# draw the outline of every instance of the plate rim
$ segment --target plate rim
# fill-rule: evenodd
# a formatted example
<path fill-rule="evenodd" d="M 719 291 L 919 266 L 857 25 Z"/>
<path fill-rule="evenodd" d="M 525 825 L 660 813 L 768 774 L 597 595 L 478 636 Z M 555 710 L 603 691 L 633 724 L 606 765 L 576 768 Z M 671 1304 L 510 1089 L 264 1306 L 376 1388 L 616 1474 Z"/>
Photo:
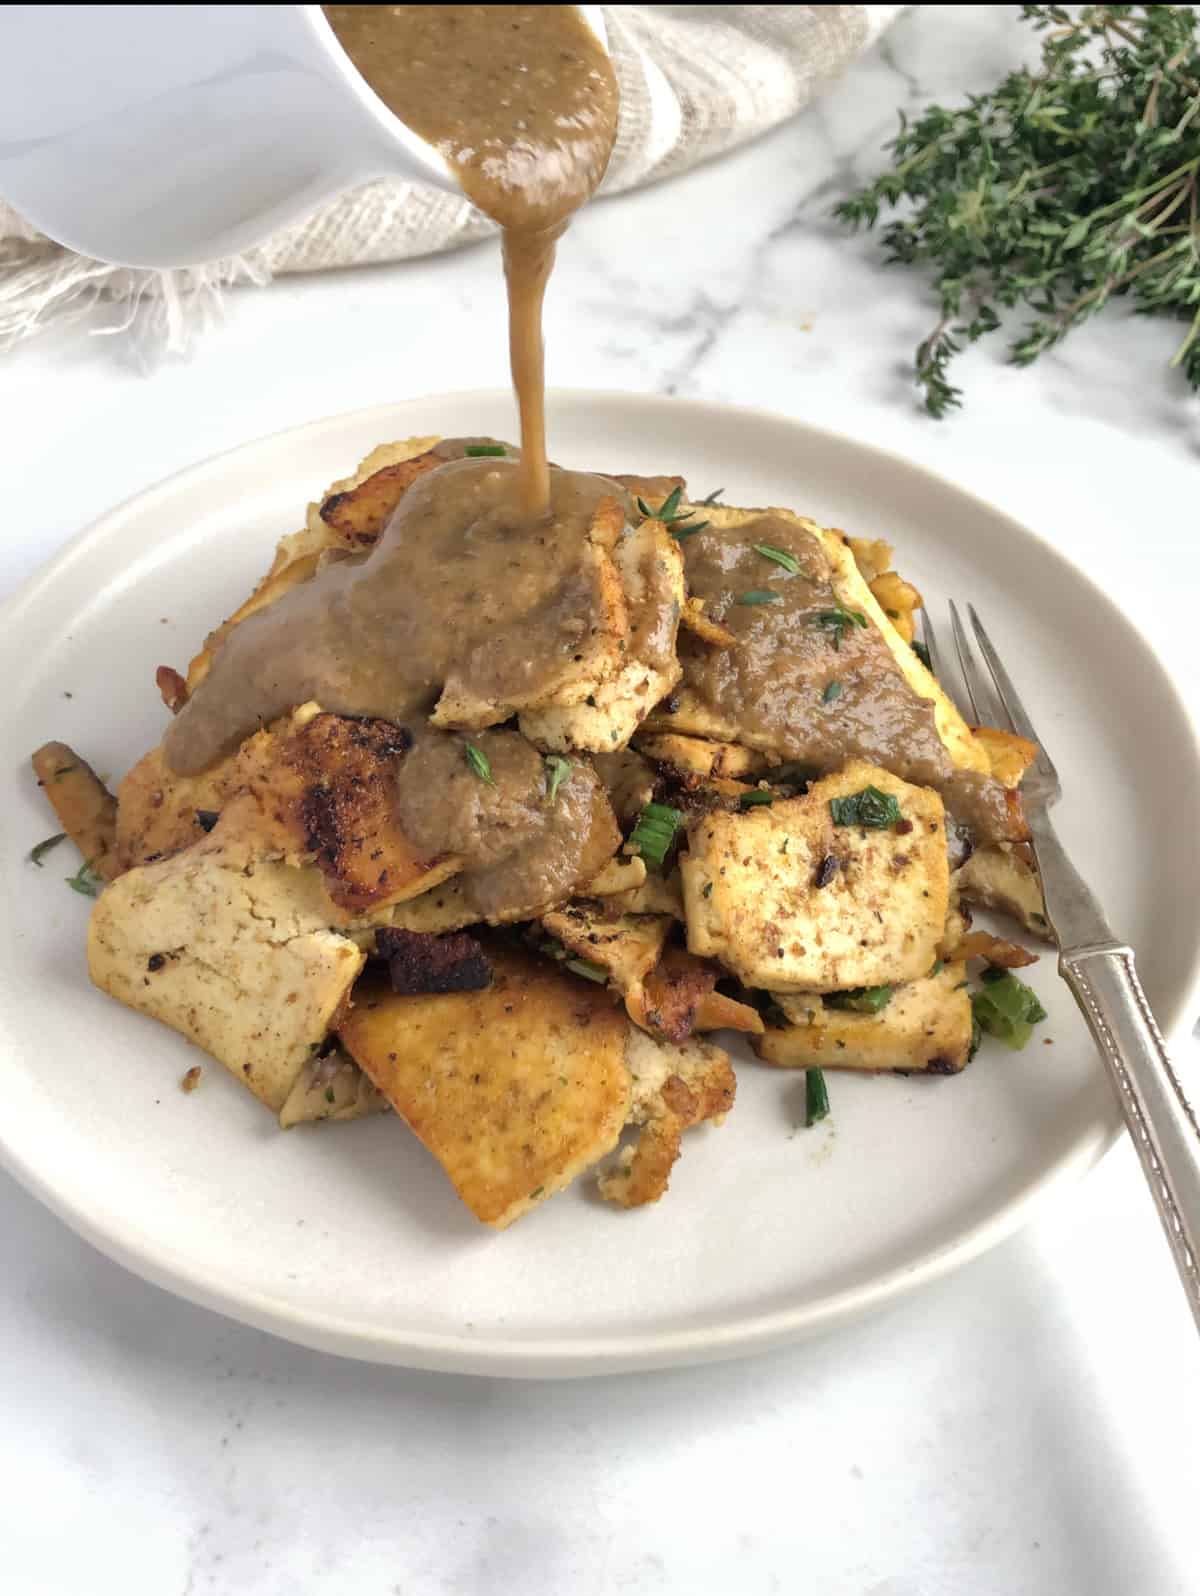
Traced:
<path fill-rule="evenodd" d="M 440 1372 L 523 1378 L 555 1378 L 655 1370 L 741 1356 L 782 1346 L 873 1311 L 982 1255 L 1018 1230 L 1051 1193 L 1074 1185 L 1109 1151 L 1124 1127 L 1115 1096 L 1069 1148 L 1012 1198 L 951 1242 L 869 1280 L 811 1302 L 685 1330 L 536 1340 L 405 1330 L 392 1334 L 323 1311 L 293 1307 L 270 1296 L 224 1283 L 213 1271 L 174 1259 L 167 1248 L 133 1231 L 118 1232 L 92 1220 L 83 1206 L 58 1190 L 12 1146 L 0 1124 L 0 1166 L 85 1241 L 135 1275 L 194 1304 L 316 1350 L 366 1361 Z M 768 409 L 693 398 L 605 389 L 551 388 L 546 403 L 652 408 L 683 407 L 716 421 L 733 413 L 851 448 L 925 479 L 929 488 L 956 495 L 992 518 L 1000 517 L 1026 536 L 1130 628 L 1155 666 L 1190 739 L 1190 759 L 1200 769 L 1200 725 L 1146 632 L 1060 547 L 998 506 L 898 450 Z M 79 531 L 0 604 L 0 617 L 10 622 L 95 544 L 103 542 L 132 510 L 145 511 L 157 497 L 177 494 L 237 457 L 287 440 L 297 445 L 337 427 L 365 429 L 428 404 L 497 403 L 511 397 L 501 388 L 434 392 L 341 412 L 261 435 L 194 462 L 128 496 Z M 1200 945 L 1173 1012 L 1161 1020 L 1169 1041 L 1200 1005 Z"/>

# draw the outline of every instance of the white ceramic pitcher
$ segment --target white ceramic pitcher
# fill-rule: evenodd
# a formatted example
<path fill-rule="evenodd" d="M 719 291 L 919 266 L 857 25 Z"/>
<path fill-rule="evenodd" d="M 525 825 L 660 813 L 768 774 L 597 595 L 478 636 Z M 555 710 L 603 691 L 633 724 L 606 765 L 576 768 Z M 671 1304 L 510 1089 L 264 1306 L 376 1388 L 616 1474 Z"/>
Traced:
<path fill-rule="evenodd" d="M 196 265 L 242 251 L 346 189 L 383 177 L 404 178 L 458 191 L 446 161 L 386 108 L 349 61 L 318 5 L 143 5 L 0 5 L 0 194 L 41 232 L 80 253 L 119 265 L 160 268 Z M 607 43 L 601 7 L 581 5 L 580 11 L 603 45 Z"/>

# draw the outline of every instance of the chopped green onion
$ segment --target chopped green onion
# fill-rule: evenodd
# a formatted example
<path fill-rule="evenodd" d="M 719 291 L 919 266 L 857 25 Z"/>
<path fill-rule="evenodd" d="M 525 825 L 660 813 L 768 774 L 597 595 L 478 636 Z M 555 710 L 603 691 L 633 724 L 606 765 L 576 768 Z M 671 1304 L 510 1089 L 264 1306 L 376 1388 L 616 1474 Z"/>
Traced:
<path fill-rule="evenodd" d="M 608 972 L 606 968 L 592 962 L 579 958 L 570 958 L 565 961 L 565 968 L 585 978 L 598 984 L 606 984 L 608 980 Z"/>
<path fill-rule="evenodd" d="M 930 653 L 928 648 L 921 640 L 914 640 L 911 645 L 913 651 L 928 670 L 933 671 L 932 662 Z"/>
<path fill-rule="evenodd" d="M 893 988 L 889 985 L 855 988 L 824 995 L 823 1001 L 826 1007 L 866 1014 L 878 1014 L 887 1006 L 893 996 Z"/>
<path fill-rule="evenodd" d="M 35 846 L 30 852 L 28 857 L 32 863 L 41 868 L 43 856 L 54 848 L 65 839 L 67 833 L 60 833 L 46 838 Z"/>
<path fill-rule="evenodd" d="M 464 455 L 468 458 L 491 457 L 507 457 L 507 449 L 502 445 L 467 445 L 464 449 Z"/>
<path fill-rule="evenodd" d="M 782 602 L 782 595 L 772 590 L 764 589 L 760 590 L 750 590 L 738 596 L 734 601 L 739 604 L 751 606 L 771 604 Z"/>
<path fill-rule="evenodd" d="M 545 760 L 547 791 L 547 803 L 551 805 L 555 803 L 559 788 L 569 775 L 574 763 L 571 760 L 559 755 L 548 755 Z"/>
<path fill-rule="evenodd" d="M 776 795 L 768 791 L 758 789 L 742 794 L 739 801 L 742 811 L 756 806 L 769 805 L 773 803 Z"/>
<path fill-rule="evenodd" d="M 104 885 L 104 879 L 92 869 L 90 862 L 84 861 L 76 875 L 70 878 L 64 878 L 69 886 L 75 891 L 83 895 L 95 898 L 99 895 L 100 891 Z"/>
<path fill-rule="evenodd" d="M 666 805 L 651 802 L 643 808 L 629 840 L 630 847 L 661 871 L 683 817 L 682 811 Z"/>
<path fill-rule="evenodd" d="M 1046 1018 L 1046 1012 L 1033 990 L 1007 970 L 989 966 L 983 973 L 984 988 L 972 998 L 973 1017 L 980 1030 L 998 1038 L 1015 1050 L 1023 1048 L 1031 1037 L 1033 1026 Z"/>
<path fill-rule="evenodd" d="M 834 824 L 839 826 L 858 825 L 873 829 L 884 829 L 902 819 L 899 805 L 895 797 L 869 785 L 857 793 L 843 798 L 836 798 L 830 801 L 830 808 Z"/>
<path fill-rule="evenodd" d="M 820 1068 L 809 1068 L 806 1072 L 806 1128 L 810 1128 L 829 1115 L 829 1098 L 824 1073 Z"/>
<path fill-rule="evenodd" d="M 840 680 L 835 679 L 828 682 L 822 694 L 822 702 L 828 704 L 836 701 L 842 695 L 843 687 Z"/>
<path fill-rule="evenodd" d="M 496 786 L 491 769 L 490 762 L 485 754 L 474 744 L 468 741 L 465 746 L 465 755 L 467 762 L 474 773 L 479 779 L 492 786 Z"/>
<path fill-rule="evenodd" d="M 790 574 L 800 574 L 802 568 L 799 561 L 789 552 L 767 544 L 754 544 L 752 549 L 760 555 L 778 565 Z"/>

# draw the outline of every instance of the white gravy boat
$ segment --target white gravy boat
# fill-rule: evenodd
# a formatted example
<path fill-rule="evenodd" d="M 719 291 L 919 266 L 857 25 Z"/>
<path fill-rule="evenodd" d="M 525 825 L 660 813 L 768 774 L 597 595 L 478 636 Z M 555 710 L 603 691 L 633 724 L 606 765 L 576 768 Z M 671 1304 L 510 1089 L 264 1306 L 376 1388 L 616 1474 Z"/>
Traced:
<path fill-rule="evenodd" d="M 352 65 L 317 5 L 153 5 L 0 5 L 0 193 L 26 220 L 56 241 L 82 254 L 119 265 L 152 268 L 187 267 L 241 252 L 346 190 L 378 178 L 406 179 L 461 193 L 444 158 L 387 109 Z M 601 6 L 578 7 L 600 42 L 608 47 Z"/>

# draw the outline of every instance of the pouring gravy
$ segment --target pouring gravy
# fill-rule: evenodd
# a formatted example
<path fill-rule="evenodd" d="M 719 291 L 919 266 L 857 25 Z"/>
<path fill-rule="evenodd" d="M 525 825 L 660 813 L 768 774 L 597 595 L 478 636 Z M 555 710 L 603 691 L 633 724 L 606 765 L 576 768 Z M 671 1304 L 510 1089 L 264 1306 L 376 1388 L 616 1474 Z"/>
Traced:
<path fill-rule="evenodd" d="M 571 214 L 593 194 L 605 172 L 616 135 L 618 92 L 611 61 L 574 6 L 560 5 L 330 5 L 323 12 L 352 63 L 389 110 L 443 155 L 474 205 L 501 225 L 509 305 L 510 359 L 521 419 L 522 489 L 527 511 L 544 516 L 550 505 L 545 438 L 542 306 L 557 243 Z"/>

